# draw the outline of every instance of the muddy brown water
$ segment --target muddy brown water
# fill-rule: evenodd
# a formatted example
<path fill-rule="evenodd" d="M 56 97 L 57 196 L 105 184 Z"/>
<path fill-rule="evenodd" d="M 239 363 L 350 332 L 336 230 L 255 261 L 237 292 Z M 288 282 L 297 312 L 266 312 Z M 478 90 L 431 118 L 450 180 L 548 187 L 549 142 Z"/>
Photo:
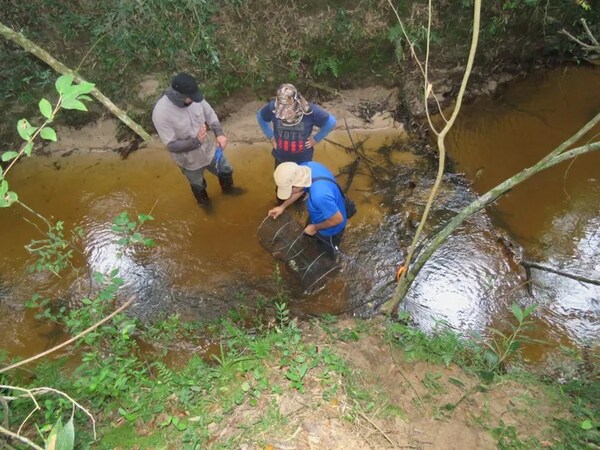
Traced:
<path fill-rule="evenodd" d="M 274 293 L 274 259 L 257 242 L 257 228 L 273 204 L 272 159 L 267 145 L 236 144 L 226 150 L 236 170 L 236 182 L 249 190 L 241 197 L 222 197 L 215 178 L 208 175 L 209 192 L 214 202 L 214 213 L 209 216 L 196 206 L 185 180 L 161 146 L 142 149 L 123 161 L 114 153 L 92 153 L 34 158 L 18 164 L 9 179 L 22 200 L 39 212 L 65 221 L 68 230 L 80 225 L 85 231 L 74 265 L 100 271 L 118 267 L 128 293 L 136 293 L 139 299 L 135 314 L 151 318 L 160 313 L 178 312 L 190 320 L 214 317 L 246 298 Z M 533 270 L 535 299 L 524 297 L 518 268 L 502 255 L 487 217 L 479 216 L 470 227 L 462 227 L 423 270 L 406 304 L 424 329 L 441 320 L 462 332 L 483 331 L 506 316 L 511 300 L 541 304 L 536 316 L 540 337 L 559 344 L 594 345 L 598 338 L 599 289 Z M 600 109 L 600 86 L 597 72 L 585 69 L 567 69 L 532 75 L 523 81 L 512 83 L 492 98 L 483 98 L 465 107 L 448 143 L 451 155 L 479 193 L 536 160 L 577 129 Z M 508 231 L 524 248 L 528 259 L 591 277 L 598 276 L 600 154 L 586 156 L 541 175 L 513 191 L 490 212 L 495 223 Z M 306 297 L 295 286 L 296 279 L 283 270 L 285 284 L 290 290 L 295 310 L 310 314 L 337 313 L 361 298 L 369 299 L 367 290 L 388 285 L 402 256 L 397 233 L 404 208 L 423 206 L 420 197 L 408 193 L 400 205 L 382 188 L 373 186 L 367 169 L 362 167 L 353 182 L 350 194 L 360 209 L 348 228 L 342 248 L 352 262 L 351 267 L 333 277 L 325 289 Z M 21 305 L 35 292 L 51 297 L 71 296 L 80 284 L 74 274 L 63 278 L 26 272 L 33 259 L 22 247 L 41 235 L 20 217 L 26 213 L 17 206 L 0 212 L 0 319 L 2 346 L 12 355 L 29 356 L 61 340 L 60 331 L 39 321 Z M 125 210 L 135 214 L 152 212 L 155 220 L 144 226 L 143 232 L 157 242 L 156 248 L 118 255 L 110 225 L 114 216 Z M 378 149 L 406 138 L 396 129 L 354 133 L 355 139 L 368 138 L 365 145 L 371 157 L 382 163 Z M 337 173 L 354 158 L 332 144 L 320 144 L 314 157 Z M 393 163 L 408 167 L 416 161 L 409 152 L 392 151 Z M 461 195 L 450 194 L 444 201 L 450 212 L 459 207 Z M 345 132 L 334 132 L 330 138 L 345 145 L 350 145 Z M 300 208 L 291 212 L 301 222 L 304 216 Z M 535 358 L 547 348 L 539 345 L 532 353 Z M 367 289 L 354 294 L 348 290 L 358 286 Z"/>
<path fill-rule="evenodd" d="M 273 162 L 268 145 L 231 145 L 227 152 L 236 170 L 235 181 L 248 190 L 242 197 L 229 197 L 221 195 L 216 178 L 208 174 L 207 179 L 214 206 L 210 216 L 196 205 L 185 179 L 160 146 L 143 149 L 122 161 L 117 154 L 104 152 L 32 158 L 23 161 L 10 172 L 11 187 L 17 191 L 21 200 L 39 213 L 64 221 L 68 231 L 80 225 L 85 231 L 79 246 L 83 256 L 76 255 L 74 265 L 79 268 L 88 266 L 94 271 L 106 272 L 117 267 L 127 289 L 138 296 L 136 314 L 146 316 L 153 312 L 178 312 L 190 319 L 211 318 L 239 303 L 241 293 L 249 296 L 268 295 L 274 292 L 273 278 L 275 261 L 257 242 L 257 228 L 274 205 Z M 26 356 L 50 346 L 59 336 L 58 330 L 35 320 L 33 313 L 23 308 L 23 303 L 36 292 L 51 298 L 64 298 L 74 293 L 74 286 L 85 285 L 85 270 L 78 276 L 66 274 L 62 279 L 52 275 L 26 272 L 33 259 L 23 247 L 31 241 L 42 237 L 35 229 L 23 220 L 24 210 L 16 205 L 0 212 L 0 328 L 2 332 L 2 347 L 12 354 Z M 118 255 L 117 237 L 111 230 L 111 221 L 122 211 L 128 211 L 134 219 L 137 213 L 151 213 L 155 220 L 146 224 L 142 230 L 145 235 L 154 239 L 157 247 Z M 352 221 L 357 232 L 381 220 L 380 199 L 371 193 L 369 177 L 359 171 L 352 184 L 352 196 L 361 203 L 361 210 Z M 317 158 L 335 172 L 355 159 L 339 147 L 325 143 L 317 148 Z M 337 311 L 344 300 L 338 296 L 323 292 L 302 301 L 302 309 L 317 313 Z M 366 137 L 374 148 L 388 144 L 402 137 L 397 129 L 370 132 Z M 346 133 L 335 133 L 331 138 L 344 145 L 350 145 Z M 304 220 L 302 208 L 291 208 L 298 221 Z M 286 283 L 294 291 L 294 279 L 284 272 Z M 398 163 L 411 155 L 397 156 Z"/>
<path fill-rule="evenodd" d="M 570 67 L 531 75 L 500 90 L 492 97 L 483 97 L 465 107 L 448 140 L 449 153 L 457 163 L 457 170 L 465 173 L 479 193 L 485 192 L 505 179 L 539 160 L 600 112 L 600 70 Z M 525 259 L 573 274 L 600 280 L 600 152 L 596 151 L 560 165 L 536 175 L 500 199 L 489 211 L 494 222 L 509 233 L 523 247 Z M 600 339 L 600 286 L 584 283 L 532 268 L 533 298 L 528 301 L 539 305 L 536 320 L 538 327 L 537 336 L 553 344 L 573 344 L 597 347 Z M 580 143 L 598 139 L 600 127 L 596 127 Z"/>

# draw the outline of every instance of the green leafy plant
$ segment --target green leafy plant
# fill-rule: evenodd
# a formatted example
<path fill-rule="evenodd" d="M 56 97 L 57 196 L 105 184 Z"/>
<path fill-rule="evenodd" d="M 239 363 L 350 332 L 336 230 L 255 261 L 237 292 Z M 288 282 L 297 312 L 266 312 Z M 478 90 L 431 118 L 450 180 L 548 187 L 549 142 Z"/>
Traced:
<path fill-rule="evenodd" d="M 142 244 L 147 247 L 153 247 L 155 244 L 152 239 L 144 237 L 139 230 L 145 222 L 153 220 L 153 216 L 146 214 L 139 214 L 136 221 L 132 220 L 127 212 L 124 211 L 114 218 L 111 230 L 121 236 L 115 243 L 125 248 L 135 244 Z"/>
<path fill-rule="evenodd" d="M 507 365 L 511 360 L 520 355 L 523 343 L 543 343 L 541 341 L 530 338 L 525 334 L 533 328 L 533 323 L 529 318 L 536 308 L 536 304 L 523 309 L 516 304 L 511 305 L 511 312 L 516 322 L 508 322 L 508 330 L 504 331 L 489 327 L 489 330 L 492 334 L 492 340 L 482 342 L 486 349 L 483 354 L 487 366 L 486 370 L 481 371 L 481 375 L 485 378 L 493 378 L 494 373 L 503 372 L 506 370 Z"/>

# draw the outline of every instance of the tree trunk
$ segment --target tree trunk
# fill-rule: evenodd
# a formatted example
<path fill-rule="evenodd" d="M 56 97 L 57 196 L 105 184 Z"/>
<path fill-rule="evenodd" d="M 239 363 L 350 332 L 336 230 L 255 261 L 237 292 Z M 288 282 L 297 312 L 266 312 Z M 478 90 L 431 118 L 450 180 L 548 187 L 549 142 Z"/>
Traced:
<path fill-rule="evenodd" d="M 0 34 L 7 39 L 16 43 L 29 52 L 40 59 L 51 67 L 57 72 L 64 75 L 72 75 L 76 81 L 81 82 L 86 81 L 74 71 L 57 60 L 46 51 L 19 33 L 6 26 L 0 21 Z M 96 87 L 89 93 L 93 96 L 126 125 L 146 142 L 151 142 L 152 138 L 141 126 L 129 118 L 125 111 L 116 106 L 111 100 L 101 93 Z"/>

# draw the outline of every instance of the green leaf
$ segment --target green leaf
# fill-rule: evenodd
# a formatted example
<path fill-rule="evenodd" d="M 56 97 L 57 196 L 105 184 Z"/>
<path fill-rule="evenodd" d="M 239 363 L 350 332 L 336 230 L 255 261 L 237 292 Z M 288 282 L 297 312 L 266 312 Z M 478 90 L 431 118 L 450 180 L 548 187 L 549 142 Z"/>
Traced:
<path fill-rule="evenodd" d="M 22 139 L 28 141 L 35 132 L 37 129 L 37 127 L 33 127 L 27 120 L 28 119 L 22 118 L 24 119 L 20 119 L 17 123 L 17 128 L 18 132 Z"/>
<path fill-rule="evenodd" d="M 90 98 L 84 95 L 89 93 L 94 89 L 95 85 L 86 81 L 82 81 L 75 86 L 73 90 L 77 98 L 81 100 L 89 99 Z"/>
<path fill-rule="evenodd" d="M 74 429 L 73 416 L 72 416 L 69 421 L 64 427 L 62 431 L 58 435 L 57 444 L 57 450 L 72 450 L 74 447 L 74 441 L 75 433 Z"/>
<path fill-rule="evenodd" d="M 19 199 L 16 192 L 10 191 L 8 191 L 4 196 L 0 197 L 0 208 L 5 208 L 11 205 Z"/>
<path fill-rule="evenodd" d="M 493 381 L 495 376 L 494 372 L 485 370 L 482 370 L 478 372 L 478 373 L 483 382 L 488 383 L 488 384 L 492 382 Z"/>
<path fill-rule="evenodd" d="M 484 357 L 488 365 L 488 367 L 492 368 L 498 363 L 499 359 L 498 355 L 494 352 L 490 350 L 486 350 L 484 353 Z"/>
<path fill-rule="evenodd" d="M 453 377 L 448 377 L 448 381 L 457 386 L 463 388 L 465 387 L 465 384 L 460 379 Z"/>
<path fill-rule="evenodd" d="M 90 92 L 94 89 L 94 84 L 86 82 L 81 82 L 77 84 L 73 84 L 66 88 L 62 95 L 62 101 L 64 102 L 68 100 L 85 100 L 90 98 L 85 95 Z"/>
<path fill-rule="evenodd" d="M 8 190 L 9 186 L 7 181 L 6 180 L 2 180 L 0 183 L 0 197 L 4 197 Z"/>
<path fill-rule="evenodd" d="M 47 440 L 45 446 L 46 450 L 72 450 L 74 447 L 74 430 L 73 419 L 72 416 L 68 423 L 63 428 L 60 418 L 58 420 L 52 430 Z"/>
<path fill-rule="evenodd" d="M 158 425 L 159 427 L 163 427 L 163 428 L 168 426 L 172 423 L 173 417 L 174 416 L 168 416 L 167 419 Z"/>
<path fill-rule="evenodd" d="M 65 109 L 72 110 L 74 110 L 87 111 L 87 107 L 80 101 L 74 98 L 65 98 L 61 106 Z"/>
<path fill-rule="evenodd" d="M 522 309 L 515 303 L 513 303 L 511 307 L 511 310 L 516 319 L 520 322 L 522 322 L 524 319 L 524 314 Z"/>
<path fill-rule="evenodd" d="M 244 392 L 248 392 L 250 390 L 250 386 L 248 382 L 244 382 L 241 386 L 241 388 Z"/>
<path fill-rule="evenodd" d="M 57 140 L 57 136 L 55 130 L 50 127 L 46 127 L 42 129 L 40 134 L 42 138 L 48 140 L 56 142 Z"/>
<path fill-rule="evenodd" d="M 23 151 L 27 156 L 31 156 L 31 154 L 33 147 L 33 142 L 28 142 L 23 149 Z"/>
<path fill-rule="evenodd" d="M 591 430 L 593 426 L 591 419 L 585 419 L 581 424 L 581 429 L 586 430 Z"/>
<path fill-rule="evenodd" d="M 55 83 L 56 90 L 57 90 L 60 95 L 63 95 L 66 91 L 72 84 L 74 79 L 73 75 L 63 75 L 57 79 Z"/>
<path fill-rule="evenodd" d="M 42 98 L 39 103 L 39 109 L 43 116 L 50 120 L 54 119 L 53 118 L 53 109 L 51 104 L 47 99 L 43 98 Z"/>
<path fill-rule="evenodd" d="M 7 151 L 2 154 L 2 161 L 5 162 L 16 158 L 17 156 L 18 158 L 19 153 L 14 151 Z"/>
<path fill-rule="evenodd" d="M 187 424 L 183 421 L 179 420 L 179 418 L 175 417 L 173 417 L 173 421 L 172 422 L 178 431 L 183 431 L 187 429 Z"/>
<path fill-rule="evenodd" d="M 144 214 L 139 214 L 138 217 L 138 221 L 139 219 L 140 223 L 144 223 L 146 221 L 150 221 L 155 219 L 150 215 Z"/>
<path fill-rule="evenodd" d="M 536 306 L 535 304 L 528 307 L 524 310 L 524 317 L 526 318 L 530 316 L 535 310 L 537 308 L 537 304 Z"/>

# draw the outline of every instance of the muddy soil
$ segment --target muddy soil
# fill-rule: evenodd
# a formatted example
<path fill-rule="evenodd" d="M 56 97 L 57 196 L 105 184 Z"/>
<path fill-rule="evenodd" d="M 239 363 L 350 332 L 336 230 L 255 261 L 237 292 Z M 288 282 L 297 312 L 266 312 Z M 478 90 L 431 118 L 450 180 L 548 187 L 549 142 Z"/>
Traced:
<path fill-rule="evenodd" d="M 550 398 L 540 387 L 519 382 L 508 381 L 479 389 L 480 379 L 454 366 L 447 367 L 423 362 L 410 363 L 403 359 L 401 351 L 388 344 L 383 336 L 384 329 L 382 321 L 370 320 L 368 334 L 354 343 L 332 340 L 318 324 L 305 326 L 305 340 L 316 344 L 320 350 L 330 349 L 344 358 L 352 370 L 354 383 L 350 385 L 340 380 L 340 388 L 334 396 L 326 395 L 322 384 L 306 377 L 304 392 L 288 391 L 271 399 L 263 398 L 256 407 L 241 407 L 223 423 L 209 425 L 209 430 L 214 432 L 215 443 L 239 438 L 240 447 L 247 450 L 263 448 L 284 450 L 317 449 L 390 449 L 395 448 L 476 450 L 497 448 L 492 429 L 507 430 L 514 428 L 516 435 L 524 439 L 533 436 L 545 446 L 551 445 L 552 432 L 549 426 L 554 419 L 566 416 L 562 406 Z M 239 434 L 239 430 L 265 416 L 273 407 L 287 419 L 287 425 L 278 430 L 252 436 Z M 373 401 L 365 406 L 354 400 L 363 387 L 367 389 Z M 357 324 L 352 320 L 338 322 L 339 329 L 353 330 Z M 273 368 L 270 381 L 275 384 L 283 374 Z"/>

